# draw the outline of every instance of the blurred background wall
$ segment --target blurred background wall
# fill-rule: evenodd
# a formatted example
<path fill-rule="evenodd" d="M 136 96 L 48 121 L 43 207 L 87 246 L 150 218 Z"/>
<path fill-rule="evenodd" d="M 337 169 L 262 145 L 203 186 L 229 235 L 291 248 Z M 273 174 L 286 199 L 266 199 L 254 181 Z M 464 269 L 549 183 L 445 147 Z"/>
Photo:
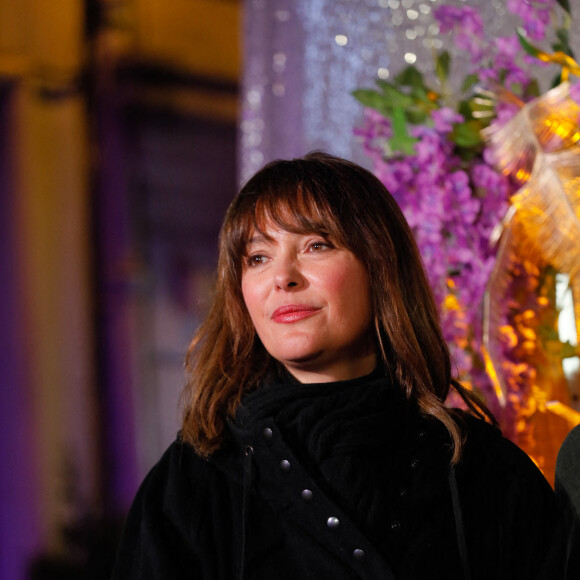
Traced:
<path fill-rule="evenodd" d="M 122 519 L 142 477 L 176 434 L 179 424 L 178 399 L 183 380 L 183 356 L 192 333 L 203 314 L 215 266 L 217 234 L 224 210 L 237 189 L 237 126 L 241 47 L 241 0 L 0 0 L 0 458 L 0 579 L 107 578 Z"/>

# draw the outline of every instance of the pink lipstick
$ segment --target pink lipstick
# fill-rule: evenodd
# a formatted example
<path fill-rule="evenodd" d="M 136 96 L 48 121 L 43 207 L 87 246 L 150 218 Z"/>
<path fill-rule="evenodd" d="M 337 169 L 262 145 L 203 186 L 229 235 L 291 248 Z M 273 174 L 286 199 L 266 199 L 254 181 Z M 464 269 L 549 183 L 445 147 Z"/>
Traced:
<path fill-rule="evenodd" d="M 290 305 L 286 305 L 279 308 L 274 311 L 271 317 L 272 320 L 279 323 L 290 323 L 298 321 L 308 317 L 320 311 L 320 309 L 312 306 L 301 304 L 294 304 Z"/>

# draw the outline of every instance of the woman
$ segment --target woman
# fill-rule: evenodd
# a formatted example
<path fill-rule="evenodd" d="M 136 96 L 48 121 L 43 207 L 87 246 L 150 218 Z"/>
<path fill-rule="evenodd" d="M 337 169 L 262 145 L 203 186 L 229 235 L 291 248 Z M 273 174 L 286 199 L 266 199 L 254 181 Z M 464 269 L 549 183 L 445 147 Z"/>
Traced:
<path fill-rule="evenodd" d="M 192 342 L 188 356 L 183 428 L 178 438 L 143 482 L 128 519 L 114 577 L 118 579 L 244 578 L 493 579 L 566 578 L 566 526 L 552 490 L 527 456 L 501 436 L 485 408 L 451 377 L 449 355 L 438 324 L 437 312 L 412 234 L 395 201 L 375 176 L 355 164 L 319 152 L 298 160 L 271 162 L 250 180 L 230 205 L 221 233 L 217 288 L 209 315 Z M 452 384 L 472 412 L 447 409 L 444 404 Z"/>

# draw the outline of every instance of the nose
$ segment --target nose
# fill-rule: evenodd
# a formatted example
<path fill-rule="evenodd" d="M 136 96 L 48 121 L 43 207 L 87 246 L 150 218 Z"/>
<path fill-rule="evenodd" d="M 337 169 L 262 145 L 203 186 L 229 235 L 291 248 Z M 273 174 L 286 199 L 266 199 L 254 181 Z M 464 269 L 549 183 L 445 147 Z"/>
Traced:
<path fill-rule="evenodd" d="M 304 278 L 295 259 L 287 258 L 279 260 L 276 266 L 274 274 L 274 283 L 277 289 L 284 290 L 289 290 L 301 288 L 304 284 Z"/>

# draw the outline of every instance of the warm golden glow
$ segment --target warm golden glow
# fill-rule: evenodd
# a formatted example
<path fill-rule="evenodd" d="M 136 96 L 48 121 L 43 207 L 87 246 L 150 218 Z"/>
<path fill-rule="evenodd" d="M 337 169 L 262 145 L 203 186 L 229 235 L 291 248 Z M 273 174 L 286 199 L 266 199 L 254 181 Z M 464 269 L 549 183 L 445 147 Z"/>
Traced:
<path fill-rule="evenodd" d="M 572 427 L 580 424 L 580 413 L 576 411 L 567 405 L 564 404 L 559 401 L 546 401 L 546 408 L 550 410 L 553 413 L 565 419 Z"/>
<path fill-rule="evenodd" d="M 490 378 L 496 396 L 498 401 L 502 407 L 506 405 L 506 400 L 504 394 L 496 369 L 486 349 L 482 347 L 482 351 L 484 356 L 485 368 L 487 373 Z"/>
<path fill-rule="evenodd" d="M 445 309 L 449 311 L 452 310 L 459 310 L 460 306 L 457 297 L 452 294 L 449 294 L 445 297 L 444 301 L 444 305 Z"/>
<path fill-rule="evenodd" d="M 521 183 L 528 181 L 530 177 L 530 173 L 524 168 L 520 168 L 516 171 L 515 176 L 518 182 L 523 182 Z"/>
<path fill-rule="evenodd" d="M 515 428 L 522 447 L 542 468 L 552 481 L 556 453 L 567 431 L 574 425 L 580 423 L 580 414 L 572 408 L 572 399 L 562 362 L 563 344 L 551 335 L 555 330 L 552 326 L 558 318 L 553 295 L 542 293 L 533 284 L 527 291 L 524 285 L 519 291 L 539 294 L 535 298 L 536 305 L 514 316 L 504 298 L 510 296 L 514 275 L 536 281 L 548 267 L 569 277 L 575 315 L 576 337 L 580 336 L 580 107 L 570 96 L 568 83 L 563 83 L 535 100 L 524 105 L 511 121 L 504 125 L 492 126 L 485 134 L 492 149 L 499 169 L 520 187 L 510 200 L 512 209 L 504 222 L 496 264 L 490 278 L 484 304 L 484 357 L 486 370 L 501 401 L 506 399 L 515 416 Z M 557 55 L 547 55 L 546 61 L 559 62 L 571 69 L 577 65 Z M 525 304 L 528 296 L 512 296 L 514 303 Z M 555 290 L 548 278 L 545 288 Z"/>
<path fill-rule="evenodd" d="M 514 348 L 518 344 L 518 340 L 517 335 L 513 327 L 509 325 L 504 325 L 499 328 L 499 332 L 503 342 L 510 348 Z"/>
<path fill-rule="evenodd" d="M 193 0 L 173 0 L 169 3 L 164 0 L 136 0 L 133 4 L 136 48 L 137 52 L 154 61 L 169 62 L 180 68 L 207 77 L 236 81 L 240 78 L 241 58 L 242 3 L 237 1 Z"/>
<path fill-rule="evenodd" d="M 574 145 L 580 140 L 580 132 L 577 123 L 575 119 L 558 114 L 553 114 L 544 120 L 544 129 L 545 135 L 540 135 L 541 141 L 548 142 L 550 138 L 556 136 L 562 141 L 562 148 Z"/>
<path fill-rule="evenodd" d="M 561 75 L 562 81 L 567 81 L 571 73 L 577 76 L 580 76 L 580 67 L 573 58 L 561 51 L 557 51 L 551 54 L 539 51 L 536 57 L 543 62 L 559 64 L 562 68 L 562 73 Z"/>

